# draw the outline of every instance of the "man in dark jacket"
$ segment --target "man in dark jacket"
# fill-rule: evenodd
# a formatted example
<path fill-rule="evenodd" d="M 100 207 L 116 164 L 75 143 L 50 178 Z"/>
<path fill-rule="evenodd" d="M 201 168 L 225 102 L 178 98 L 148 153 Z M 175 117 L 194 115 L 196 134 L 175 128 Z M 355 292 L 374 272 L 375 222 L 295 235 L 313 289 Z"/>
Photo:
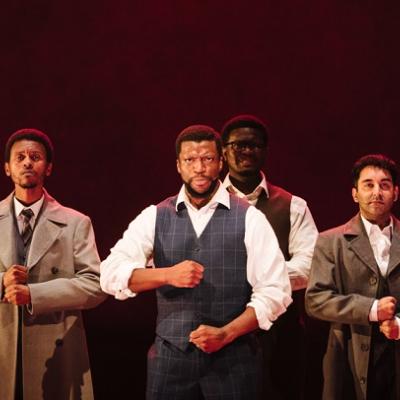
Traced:
<path fill-rule="evenodd" d="M 317 242 L 314 254 L 310 279 L 306 294 L 306 307 L 309 314 L 314 317 L 331 322 L 331 326 L 326 354 L 324 360 L 324 385 L 323 398 L 327 400 L 358 399 L 359 400 L 398 399 L 400 394 L 397 387 L 399 380 L 398 358 L 399 354 L 398 342 L 389 339 L 398 339 L 398 320 L 395 316 L 397 300 L 400 296 L 400 222 L 391 214 L 392 206 L 398 197 L 397 168 L 395 162 L 382 155 L 367 155 L 358 160 L 353 167 L 353 182 L 352 195 L 359 208 L 359 213 L 345 224 L 321 234 Z"/>

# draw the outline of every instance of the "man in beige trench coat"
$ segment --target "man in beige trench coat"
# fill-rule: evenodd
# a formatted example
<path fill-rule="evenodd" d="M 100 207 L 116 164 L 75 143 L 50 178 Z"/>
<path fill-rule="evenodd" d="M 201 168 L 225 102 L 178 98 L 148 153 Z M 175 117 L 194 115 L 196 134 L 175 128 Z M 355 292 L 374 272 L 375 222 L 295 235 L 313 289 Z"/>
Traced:
<path fill-rule="evenodd" d="M 106 298 L 99 286 L 99 260 L 90 219 L 74 210 L 62 206 L 43 189 L 44 179 L 51 174 L 52 166 L 53 147 L 47 135 L 35 129 L 23 129 L 10 136 L 6 145 L 5 158 L 5 172 L 12 180 L 15 186 L 14 192 L 0 202 L 0 382 L 0 400 L 23 399 L 27 400 L 48 399 L 93 399 L 91 377 L 84 328 L 80 310 L 94 307 Z"/>

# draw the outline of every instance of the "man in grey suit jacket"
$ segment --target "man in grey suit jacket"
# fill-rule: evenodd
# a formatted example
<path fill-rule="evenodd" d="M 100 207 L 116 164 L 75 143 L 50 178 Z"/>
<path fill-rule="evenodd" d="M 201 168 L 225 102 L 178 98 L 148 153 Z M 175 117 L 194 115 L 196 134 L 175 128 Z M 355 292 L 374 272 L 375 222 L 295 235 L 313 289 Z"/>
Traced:
<path fill-rule="evenodd" d="M 74 210 L 62 206 L 43 189 L 44 179 L 52 173 L 53 146 L 47 135 L 35 129 L 23 129 L 11 135 L 6 145 L 5 158 L 5 172 L 13 181 L 16 190 L 0 203 L 0 372 L 1 376 L 0 395 L 1 400 L 50 398 L 55 399 L 93 399 L 90 369 L 82 318 L 79 310 L 94 307 L 104 300 L 105 296 L 101 291 L 99 283 L 99 260 L 90 219 Z"/>
<path fill-rule="evenodd" d="M 311 316 L 332 322 L 323 366 L 324 376 L 324 387 L 323 398 L 331 400 L 340 399 L 398 399 L 400 394 L 398 390 L 399 380 L 399 343 L 394 340 L 399 338 L 399 320 L 396 316 L 396 303 L 400 296 L 400 223 L 391 213 L 393 203 L 398 199 L 397 168 L 395 162 L 382 155 L 367 155 L 358 160 L 353 167 L 353 184 L 352 195 L 359 208 L 359 213 L 346 224 L 322 233 L 318 239 L 314 254 L 309 284 L 306 294 L 306 308 Z"/>

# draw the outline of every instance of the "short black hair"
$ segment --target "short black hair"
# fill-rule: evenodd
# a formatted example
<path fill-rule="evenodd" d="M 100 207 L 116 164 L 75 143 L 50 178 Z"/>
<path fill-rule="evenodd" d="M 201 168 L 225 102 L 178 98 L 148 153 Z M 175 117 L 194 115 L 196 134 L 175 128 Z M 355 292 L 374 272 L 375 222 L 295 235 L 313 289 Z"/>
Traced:
<path fill-rule="evenodd" d="M 257 117 L 253 115 L 247 114 L 243 114 L 235 116 L 227 121 L 223 126 L 221 131 L 222 141 L 224 146 L 229 140 L 230 132 L 236 129 L 241 128 L 251 128 L 255 129 L 259 133 L 261 138 L 266 146 L 268 145 L 269 133 L 267 129 L 266 125 L 262 120 Z"/>
<path fill-rule="evenodd" d="M 362 157 L 355 162 L 351 171 L 353 184 L 354 187 L 357 188 L 358 181 L 362 170 L 366 167 L 371 166 L 386 170 L 390 173 L 392 180 L 393 184 L 397 186 L 398 171 L 398 167 L 396 163 L 391 159 L 385 155 L 381 154 L 369 154 Z"/>
<path fill-rule="evenodd" d="M 23 140 L 27 140 L 34 141 L 40 143 L 45 147 L 46 155 L 46 159 L 48 163 L 52 162 L 54 154 L 54 150 L 53 145 L 49 137 L 43 132 L 37 129 L 31 128 L 25 128 L 17 131 L 12 134 L 8 139 L 6 143 L 5 152 L 5 162 L 10 162 L 10 157 L 11 149 L 15 142 Z"/>
<path fill-rule="evenodd" d="M 175 145 L 176 155 L 178 158 L 181 151 L 181 146 L 182 142 L 189 141 L 201 142 L 202 141 L 214 141 L 216 144 L 217 150 L 220 157 L 222 156 L 222 150 L 221 137 L 219 133 L 213 128 L 209 126 L 205 125 L 192 125 L 187 127 L 182 131 L 181 131 L 176 140 Z"/>

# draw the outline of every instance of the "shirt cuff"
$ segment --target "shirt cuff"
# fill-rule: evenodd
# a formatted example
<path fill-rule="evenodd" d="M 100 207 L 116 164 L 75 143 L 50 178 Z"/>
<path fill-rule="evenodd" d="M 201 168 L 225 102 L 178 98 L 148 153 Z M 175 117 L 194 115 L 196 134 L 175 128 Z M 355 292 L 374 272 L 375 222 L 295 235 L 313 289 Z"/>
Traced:
<path fill-rule="evenodd" d="M 377 322 L 378 320 L 378 300 L 374 300 L 374 301 L 370 310 L 369 315 L 369 321 L 372 322 Z"/>
<path fill-rule="evenodd" d="M 400 318 L 396 316 L 395 319 L 395 321 L 398 327 L 398 337 L 394 340 L 399 340 L 400 338 Z"/>
<path fill-rule="evenodd" d="M 128 286 L 132 273 L 135 269 L 140 267 L 132 265 L 132 263 L 121 264 L 121 265 L 118 271 L 118 274 L 114 282 L 110 283 L 110 287 L 114 295 L 115 299 L 120 300 L 125 300 L 136 296 L 136 293 L 130 290 Z"/>
<path fill-rule="evenodd" d="M 282 299 L 280 304 L 277 303 L 273 305 L 273 303 L 266 304 L 264 303 L 254 296 L 253 295 L 251 301 L 246 306 L 254 308 L 256 316 L 260 329 L 269 330 L 273 324 L 273 323 L 279 316 L 285 312 L 287 308 L 293 301 L 291 297 L 288 295 Z"/>

